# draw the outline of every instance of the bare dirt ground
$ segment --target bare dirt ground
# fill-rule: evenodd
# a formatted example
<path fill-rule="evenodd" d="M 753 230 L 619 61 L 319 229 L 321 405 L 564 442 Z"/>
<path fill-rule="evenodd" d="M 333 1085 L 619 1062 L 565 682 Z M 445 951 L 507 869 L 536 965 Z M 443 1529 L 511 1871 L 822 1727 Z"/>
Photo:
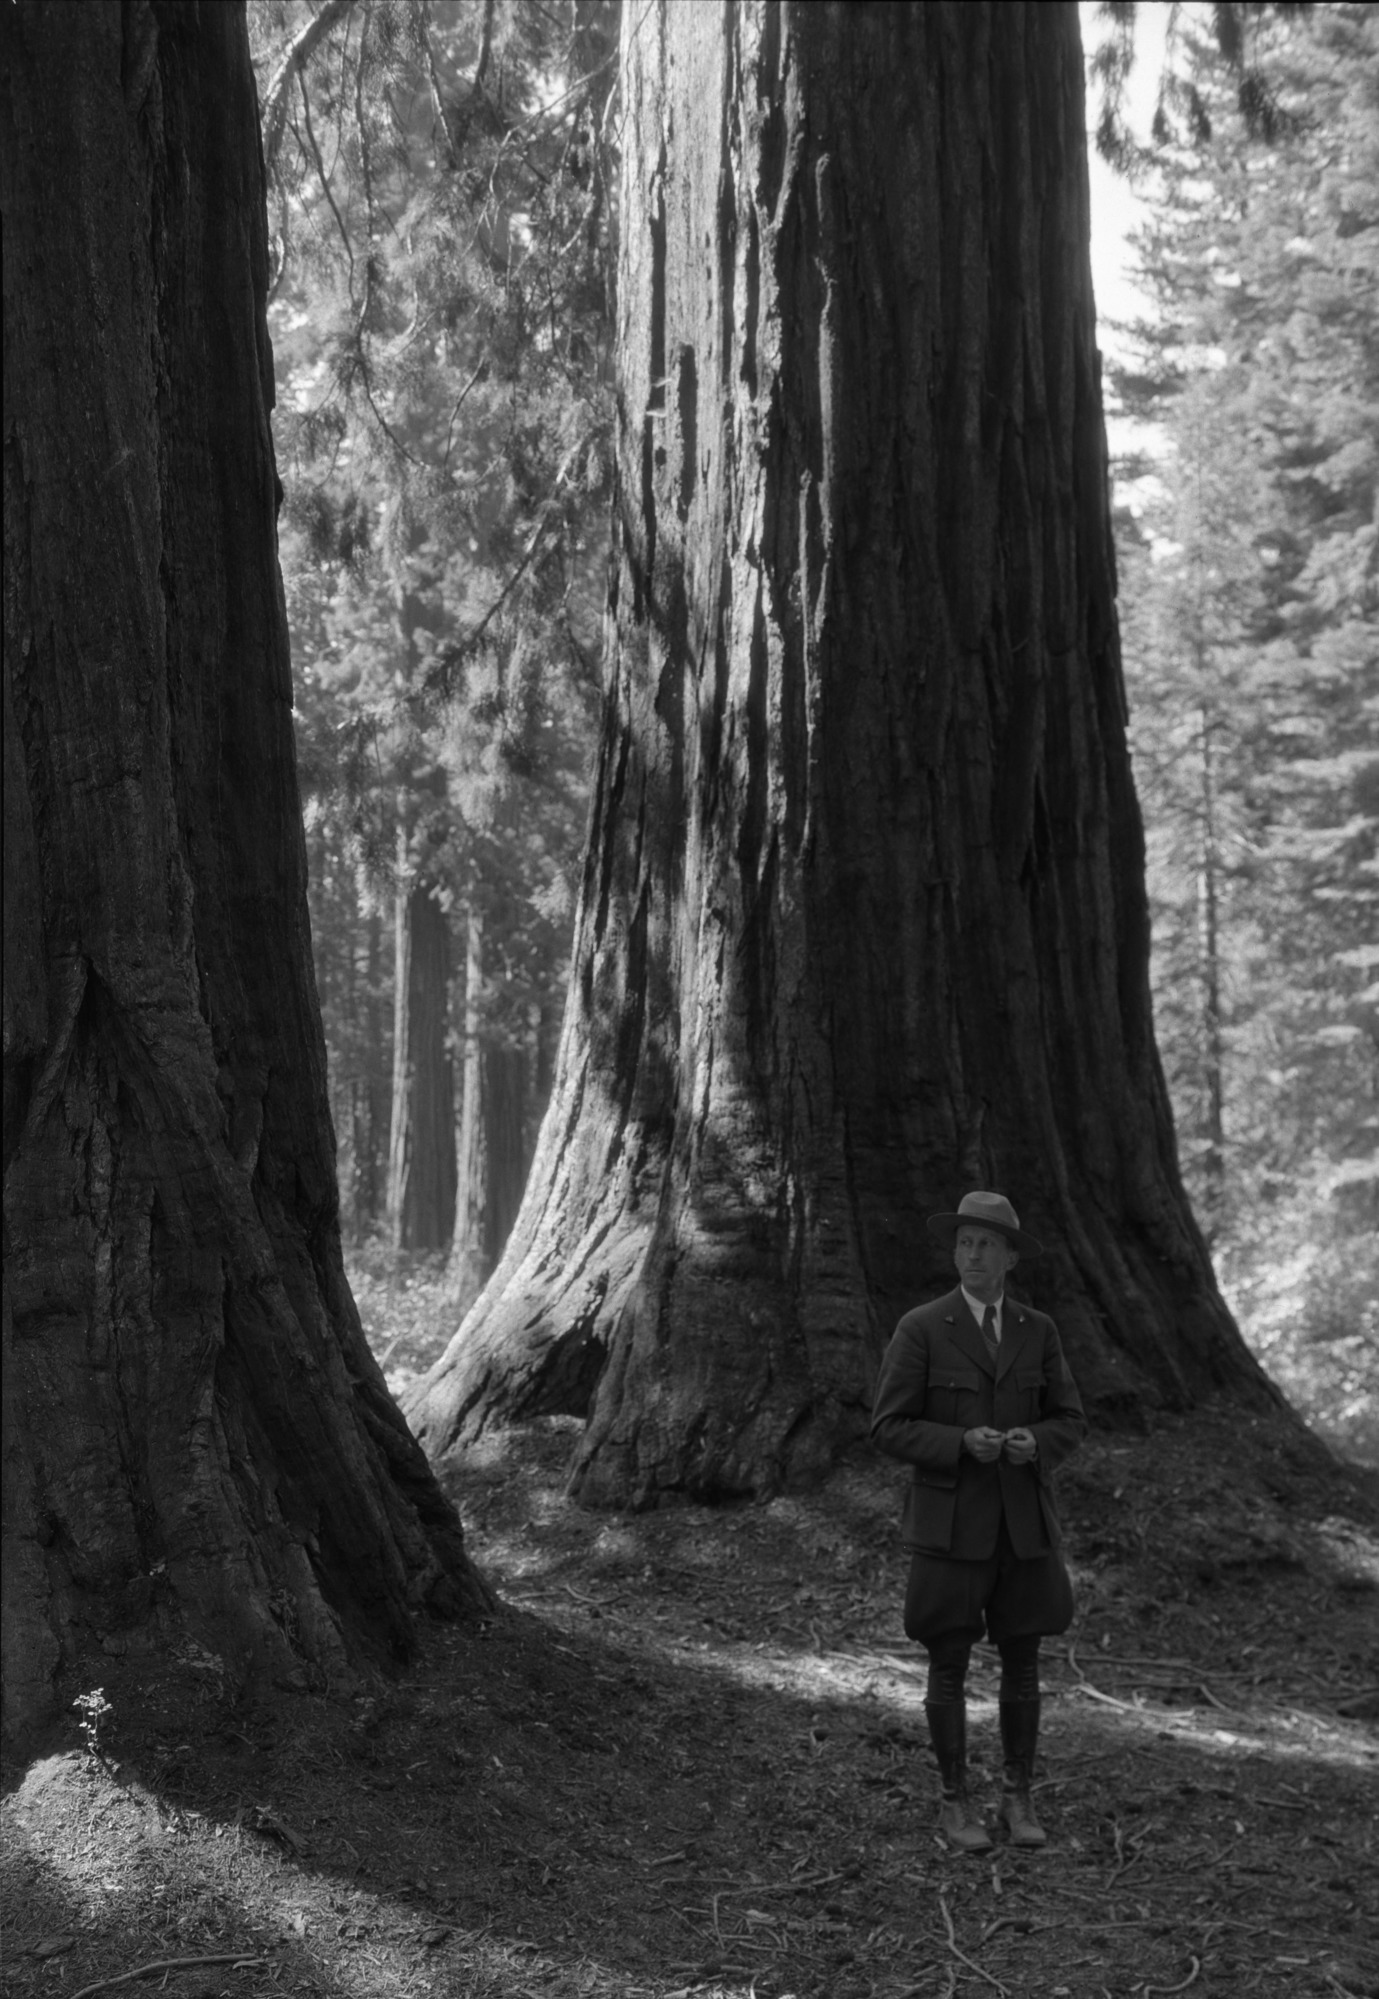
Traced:
<path fill-rule="evenodd" d="M 821 1490 L 760 1505 L 635 1516 L 582 1514 L 561 1495 L 572 1425 L 550 1419 L 494 1439 L 447 1478 L 502 1607 L 481 1628 L 433 1627 L 405 1679 L 347 1690 L 247 1695 L 208 1658 L 109 1661 L 95 1754 L 83 1748 L 78 1715 L 45 1754 L 4 1773 L 3 1992 L 24 1996 L 164 1991 L 180 1999 L 259 1994 L 455 1999 L 935 1999 L 952 1994 L 1152 1999 L 1168 1993 L 1379 1996 L 1379 1480 L 1332 1464 L 1286 1420 L 1239 1425 L 1209 1411 L 1138 1438 L 1096 1437 L 1062 1477 L 1080 1609 L 1071 1638 L 1046 1646 L 1046 1714 L 1037 1797 L 1051 1840 L 1045 1852 L 953 1857 L 934 1834 L 936 1779 L 923 1724 L 921 1657 L 898 1629 L 904 1560 L 895 1531 L 904 1472 L 860 1451 Z M 999 1781 L 993 1658 L 974 1665 L 976 1795 L 990 1808 Z"/>

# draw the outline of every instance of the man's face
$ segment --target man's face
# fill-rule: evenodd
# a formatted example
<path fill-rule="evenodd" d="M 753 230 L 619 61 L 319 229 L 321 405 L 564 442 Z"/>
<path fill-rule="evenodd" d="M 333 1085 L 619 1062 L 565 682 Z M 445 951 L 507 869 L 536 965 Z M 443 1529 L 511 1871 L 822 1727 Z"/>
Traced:
<path fill-rule="evenodd" d="M 964 1225 L 957 1230 L 954 1240 L 954 1260 L 963 1287 L 984 1303 L 995 1303 L 1001 1298 L 1007 1273 L 1018 1263 L 1018 1253 L 1001 1232 L 977 1226 Z"/>

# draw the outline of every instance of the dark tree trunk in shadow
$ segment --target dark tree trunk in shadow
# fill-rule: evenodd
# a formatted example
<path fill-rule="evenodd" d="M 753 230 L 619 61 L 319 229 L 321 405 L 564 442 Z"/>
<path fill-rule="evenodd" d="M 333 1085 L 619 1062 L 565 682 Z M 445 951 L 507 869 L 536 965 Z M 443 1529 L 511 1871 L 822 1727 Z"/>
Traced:
<path fill-rule="evenodd" d="M 500 1258 L 520 1209 L 529 1161 L 525 1138 L 528 1055 L 523 1048 L 501 1043 L 486 1048 L 484 1064 L 484 1111 L 488 1134 L 488 1185 L 485 1209 L 485 1251 L 491 1271 Z"/>
<path fill-rule="evenodd" d="M 1271 1395 L 1225 1309 L 1183 1193 L 1151 1023 L 1141 825 L 1129 769 L 1088 244 L 1082 55 L 1073 5 L 665 4 L 624 10 L 620 315 L 620 494 L 606 719 L 558 1075 L 519 1221 L 494 1279 L 406 1410 L 433 1454 L 491 1423 L 548 1409 L 588 1412 L 572 1488 L 590 1503 L 758 1492 L 816 1474 L 865 1427 L 876 1358 L 902 1310 L 953 1279 L 921 1218 L 975 1184 L 1006 1189 L 1050 1253 L 1028 1269 L 1028 1295 L 1056 1313 L 1088 1402 L 1104 1416 L 1189 1404 L 1217 1389 Z"/>
<path fill-rule="evenodd" d="M 409 1250 L 441 1250 L 450 1244 L 455 1219 L 456 1161 L 452 1064 L 448 1044 L 450 945 L 448 919 L 429 884 L 415 883 L 398 891 L 394 1057 L 388 1210 L 394 1248 Z"/>
<path fill-rule="evenodd" d="M 4 217 L 5 1224 L 4 1657 L 8 1726 L 23 1731 L 52 1707 L 60 1675 L 105 1640 L 136 1656 L 193 1639 L 239 1673 L 338 1677 L 360 1653 L 388 1662 L 408 1653 L 417 1612 L 485 1602 L 454 1515 L 396 1409 L 364 1340 L 343 1272 L 323 1039 L 312 976 L 286 627 L 277 565 L 263 181 L 255 93 L 241 8 L 89 2 L 79 7 L 7 5 L 0 16 Z"/>

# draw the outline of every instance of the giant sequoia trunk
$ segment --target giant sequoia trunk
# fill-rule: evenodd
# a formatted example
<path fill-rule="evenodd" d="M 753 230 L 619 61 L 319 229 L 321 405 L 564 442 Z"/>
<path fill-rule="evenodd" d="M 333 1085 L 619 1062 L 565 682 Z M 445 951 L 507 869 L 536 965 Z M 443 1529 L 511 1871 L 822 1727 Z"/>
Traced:
<path fill-rule="evenodd" d="M 624 10 L 620 327 L 620 493 L 607 712 L 559 1073 L 522 1212 L 500 1269 L 407 1411 L 433 1453 L 492 1421 L 544 1410 L 588 1411 L 573 1488 L 591 1502 L 758 1491 L 813 1473 L 864 1426 L 876 1357 L 900 1312 L 951 1278 L 920 1219 L 976 1183 L 1005 1189 L 1050 1253 L 1027 1270 L 1030 1295 L 1056 1312 L 1085 1394 L 1102 1412 L 1190 1402 L 1218 1386 L 1269 1394 L 1228 1316 L 1184 1198 L 1151 1026 L 1141 828 L 1129 770 L 1089 262 L 1081 49 L 1074 5 L 660 3 Z"/>
<path fill-rule="evenodd" d="M 408 1650 L 416 1611 L 484 1600 L 454 1516 L 392 1402 L 362 1336 L 342 1268 L 322 1035 L 312 980 L 286 631 L 276 554 L 263 184 L 254 88 L 241 7 L 90 0 L 79 7 L 25 2 L 3 8 L 5 859 L 5 1654 L 8 1720 L 21 1728 L 45 1711 L 60 1673 L 93 1644 L 126 1653 L 191 1637 L 236 1671 L 337 1672 L 359 1648 L 384 1659 Z"/>

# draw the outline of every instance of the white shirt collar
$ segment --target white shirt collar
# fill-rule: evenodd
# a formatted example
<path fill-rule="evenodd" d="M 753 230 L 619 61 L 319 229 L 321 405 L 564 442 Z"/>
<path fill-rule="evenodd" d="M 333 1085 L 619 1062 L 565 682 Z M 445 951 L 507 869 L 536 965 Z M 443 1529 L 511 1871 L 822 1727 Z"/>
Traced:
<path fill-rule="evenodd" d="M 963 1296 L 979 1327 L 983 1324 L 987 1303 L 973 1296 L 964 1286 L 960 1286 Z M 999 1344 L 1002 1328 L 1004 1299 L 1003 1295 L 994 1302 L 996 1338 Z"/>

